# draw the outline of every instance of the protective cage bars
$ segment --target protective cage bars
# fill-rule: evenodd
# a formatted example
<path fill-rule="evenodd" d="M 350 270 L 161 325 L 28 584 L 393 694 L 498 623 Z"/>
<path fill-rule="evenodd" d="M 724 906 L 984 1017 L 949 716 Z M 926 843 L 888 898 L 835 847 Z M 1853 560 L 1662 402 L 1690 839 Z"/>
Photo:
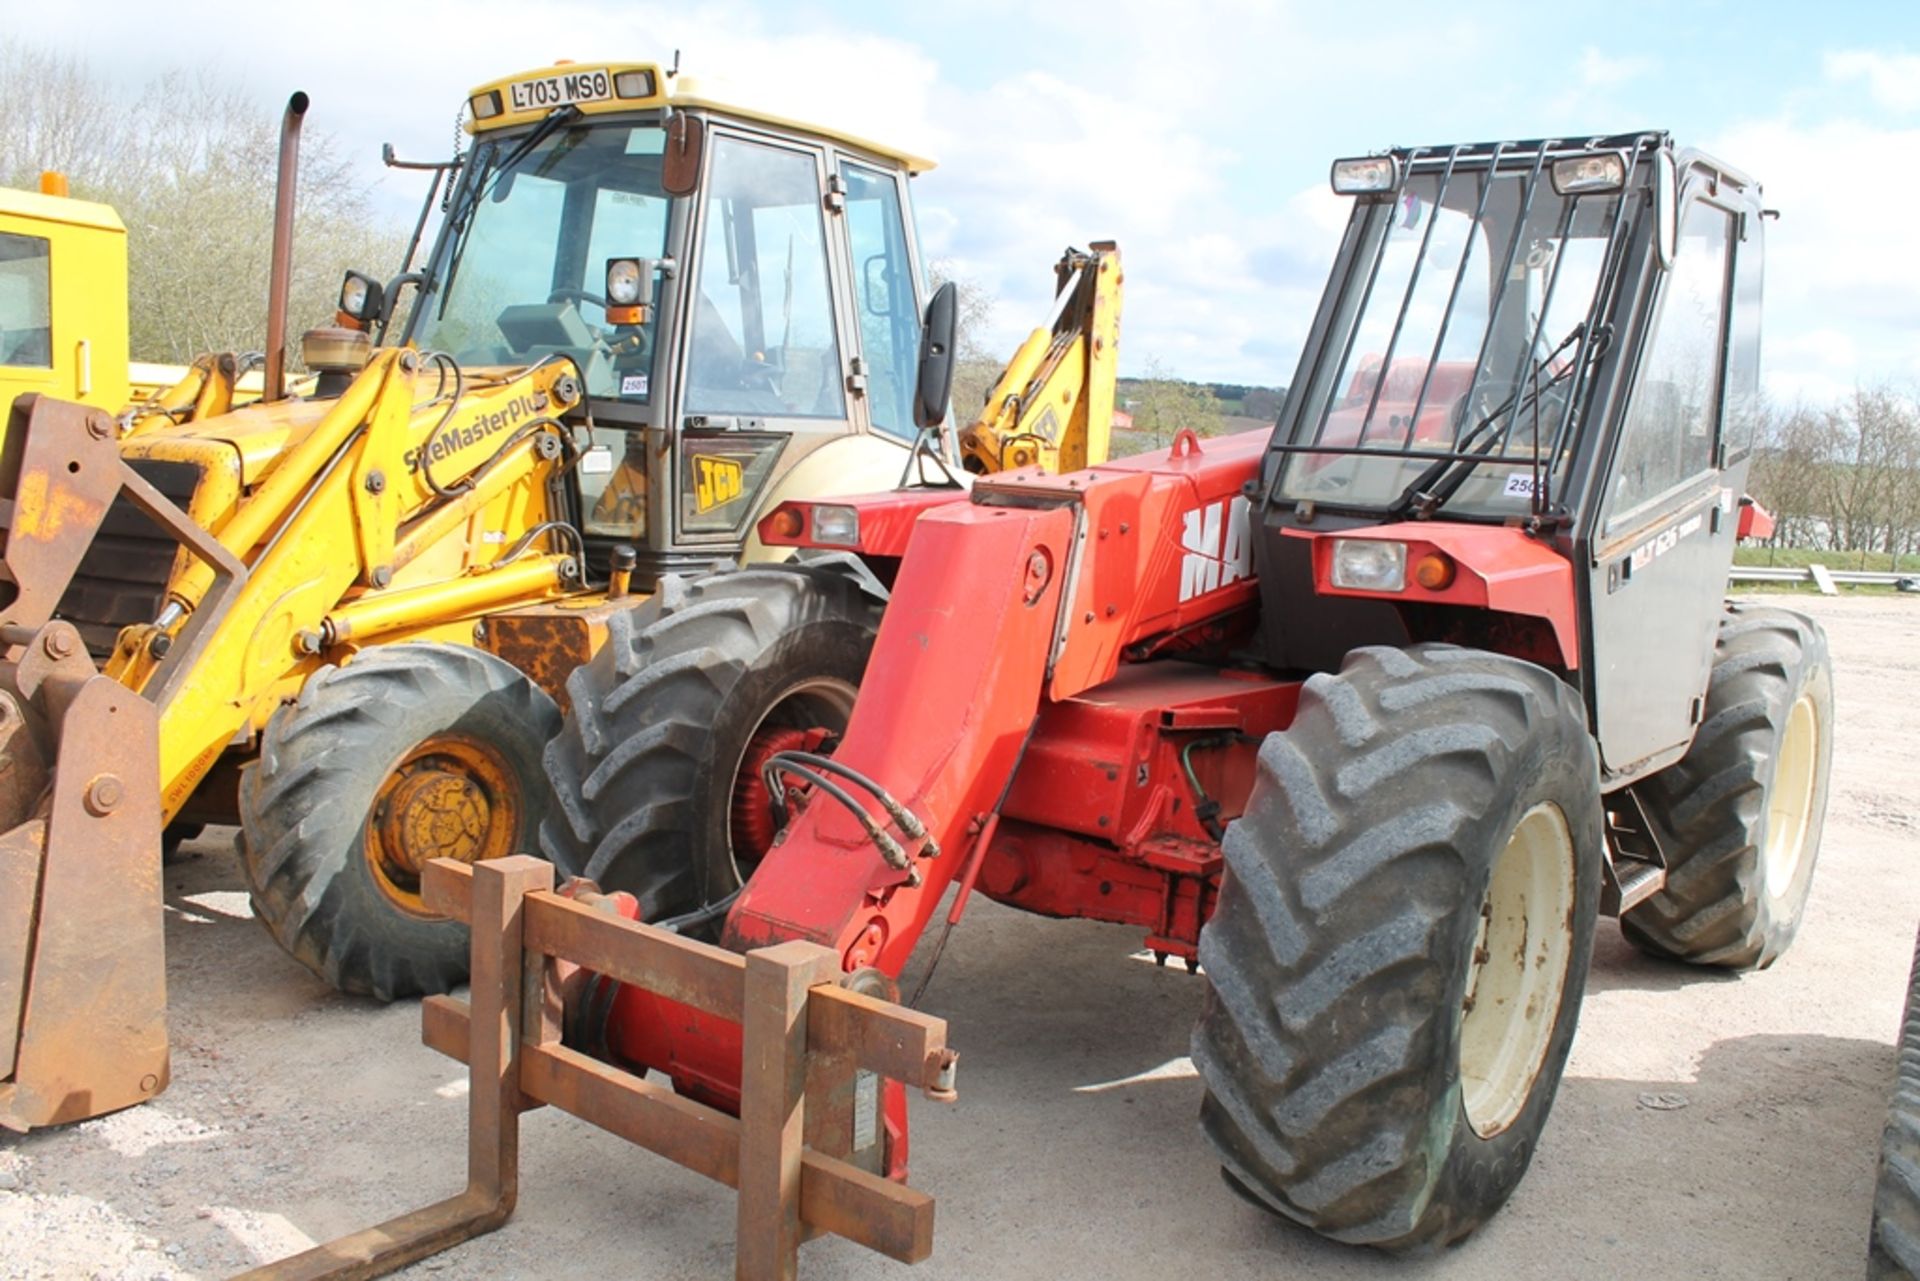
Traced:
<path fill-rule="evenodd" d="M 841 988 L 840 957 L 830 949 L 796 940 L 741 955 L 591 908 L 554 893 L 552 865 L 525 855 L 467 866 L 444 859 L 429 863 L 422 883 L 427 907 L 472 926 L 472 1003 L 437 995 L 422 1002 L 424 1043 L 470 1065 L 468 1185 L 464 1193 L 243 1274 L 252 1281 L 378 1277 L 503 1225 L 518 1198 L 519 1114 L 548 1103 L 739 1191 L 735 1275 L 742 1281 L 795 1277 L 800 1242 L 825 1232 L 839 1235 L 906 1263 L 931 1254 L 934 1204 L 930 1195 L 849 1164 L 856 1072 L 865 1071 L 920 1087 L 937 1100 L 951 1100 L 955 1056 L 946 1047 L 945 1021 Z M 742 1024 L 741 1116 L 710 1108 L 561 1044 L 562 1002 L 550 960 L 563 960 Z"/>
<path fill-rule="evenodd" d="M 1569 361 L 1574 380 L 1544 452 L 1537 438 L 1530 455 L 1509 457 L 1504 452 L 1519 422 L 1518 399 L 1494 413 L 1507 415 L 1505 426 L 1478 448 L 1415 449 L 1414 438 L 1473 254 L 1464 250 L 1447 292 L 1446 305 L 1426 358 L 1405 439 L 1396 447 L 1370 448 L 1363 442 L 1393 367 L 1409 308 L 1424 271 L 1437 216 L 1428 219 L 1361 423 L 1362 442 L 1346 447 L 1323 442 L 1330 415 L 1322 409 L 1311 442 L 1274 441 L 1269 449 L 1289 459 L 1294 455 L 1332 457 L 1378 453 L 1425 461 L 1530 468 L 1535 475 L 1534 514 L 1546 513 L 1541 466 L 1568 445 L 1578 403 L 1590 372 L 1589 358 L 1600 349 L 1596 336 L 1620 286 L 1617 269 L 1631 222 L 1632 171 L 1639 162 L 1665 145 L 1666 135 L 1651 132 L 1604 137 L 1415 148 L 1405 153 L 1408 177 L 1438 173 L 1433 206 L 1441 209 L 1455 179 L 1464 175 L 1479 184 L 1473 222 L 1481 223 L 1496 182 L 1506 178 L 1519 181 L 1519 211 L 1501 254 L 1501 280 L 1512 274 L 1538 190 L 1555 159 L 1608 151 L 1622 155 L 1630 180 L 1619 190 L 1567 195 L 1555 228 L 1556 238 L 1564 243 L 1583 199 L 1613 200 L 1598 282 Z M 1383 245 L 1376 248 L 1337 351 L 1322 354 L 1328 378 L 1346 368 L 1358 335 L 1357 319 L 1370 304 L 1385 255 Z M 1565 256 L 1556 256 L 1528 343 L 1519 350 L 1511 384 L 1521 386 L 1530 353 L 1539 350 Z M 1489 347 L 1507 301 L 1504 290 L 1494 298 L 1476 349 L 1475 369 L 1465 397 L 1469 403 L 1488 373 Z M 1274 468 L 1263 491 L 1263 507 L 1274 503 L 1286 469 Z M 1339 390 L 1328 391 L 1329 404 Z"/>

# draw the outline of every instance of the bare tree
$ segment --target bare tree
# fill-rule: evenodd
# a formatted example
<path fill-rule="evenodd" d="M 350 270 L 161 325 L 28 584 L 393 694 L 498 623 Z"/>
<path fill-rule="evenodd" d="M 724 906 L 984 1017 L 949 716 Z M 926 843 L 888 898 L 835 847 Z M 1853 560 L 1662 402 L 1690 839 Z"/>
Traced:
<path fill-rule="evenodd" d="M 937 259 L 929 265 L 934 289 L 948 282 L 956 285 L 957 303 L 956 348 L 952 392 L 952 403 L 955 419 L 964 425 L 976 417 L 1005 366 L 1005 360 L 988 346 L 987 339 L 997 301 L 981 284 L 961 273 L 951 259 Z"/>
<path fill-rule="evenodd" d="M 1753 496 L 1778 519 L 1775 541 L 1779 546 L 1822 546 L 1831 535 L 1830 522 L 1826 519 L 1827 473 L 1831 465 L 1832 435 L 1825 414 L 1798 404 L 1787 408 L 1770 402 L 1761 408 L 1748 487 Z"/>
<path fill-rule="evenodd" d="M 183 362 L 204 351 L 258 349 L 264 337 L 279 117 L 238 90 L 201 73 L 165 72 L 148 82 L 131 105 L 79 59 L 5 41 L 0 44 L 0 185 L 32 186 L 43 168 L 66 172 L 75 195 L 116 207 L 128 228 L 131 349 L 136 359 Z M 297 361 L 297 336 L 307 327 L 330 322 L 342 273 L 350 266 L 382 273 L 396 268 L 405 240 L 397 230 L 376 225 L 364 192 L 331 136 L 314 129 L 303 136 L 289 328 Z"/>
<path fill-rule="evenodd" d="M 1128 399 L 1134 430 L 1147 435 L 1153 445 L 1167 445 L 1178 430 L 1188 429 L 1203 437 L 1217 434 L 1222 428 L 1221 404 L 1209 385 L 1188 382 L 1172 377 L 1158 357 L 1148 357 L 1145 368 L 1145 377 L 1134 386 Z"/>

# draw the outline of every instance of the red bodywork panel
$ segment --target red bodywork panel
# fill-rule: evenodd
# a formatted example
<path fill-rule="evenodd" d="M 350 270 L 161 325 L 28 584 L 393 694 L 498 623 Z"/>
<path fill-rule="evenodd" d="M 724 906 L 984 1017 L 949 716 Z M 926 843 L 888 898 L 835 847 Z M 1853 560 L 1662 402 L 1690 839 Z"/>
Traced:
<path fill-rule="evenodd" d="M 1736 535 L 1738 540 L 1758 539 L 1763 540 L 1773 537 L 1778 523 L 1773 514 L 1747 494 L 1741 500 Z"/>
<path fill-rule="evenodd" d="M 1266 735 L 1289 725 L 1297 707 L 1299 683 L 1172 660 L 1128 666 L 1107 683 L 1046 708 L 1007 798 L 1003 819 L 981 866 L 979 888 L 995 899 L 1047 916 L 1085 918 L 1138 925 L 1149 930 L 1148 946 L 1158 951 L 1195 959 L 1200 928 L 1211 914 L 1222 862 L 1216 832 L 1242 812 L 1253 781 L 1257 750 Z"/>
<path fill-rule="evenodd" d="M 970 495 L 942 491 L 835 500 L 859 510 L 862 552 L 905 557 L 859 697 L 835 758 L 865 773 L 924 820 L 941 853 L 926 858 L 917 842 L 906 842 L 921 884 L 887 864 L 848 812 L 819 795 L 803 802 L 734 905 L 722 941 L 739 951 L 800 937 L 836 948 L 849 971 L 871 965 L 897 977 L 948 887 L 965 873 L 987 877 L 1003 898 L 1043 911 L 1139 922 L 1189 956 L 1217 884 L 1219 849 L 1194 816 L 1192 791 L 1179 766 L 1179 748 L 1197 735 L 1225 742 L 1193 752 L 1194 772 L 1228 818 L 1244 803 L 1258 738 L 1292 717 L 1294 687 L 1266 678 L 1161 661 L 1117 679 L 1124 656 L 1202 646 L 1249 616 L 1257 599 L 1245 487 L 1257 474 L 1265 432 L 1200 442 L 1184 435 L 1172 450 L 1063 476 L 1013 472 L 976 483 Z M 665 1069 L 687 1093 L 725 1104 L 737 1095 L 739 1028 L 632 988 L 621 988 L 607 1025 L 609 1048 L 628 1063 Z M 1082 755 L 1131 769 L 1105 797 L 1112 833 L 1103 840 L 1093 798 L 1068 792 L 1058 776 L 1083 777 Z M 1052 857 L 1033 818 L 1071 823 L 1055 839 L 1086 846 Z M 1002 795 L 1007 797 L 1005 841 L 991 840 Z M 897 1141 L 893 1167 L 902 1168 L 905 1142 Z"/>
<path fill-rule="evenodd" d="M 815 547 L 855 551 L 865 556 L 897 558 L 903 555 L 916 522 L 923 513 L 936 507 L 967 501 L 966 490 L 914 488 L 853 497 L 818 501 L 789 501 L 778 505 L 756 524 L 760 541 L 769 546 Z M 859 542 L 854 545 L 820 543 L 813 540 L 810 513 L 815 506 L 857 507 L 860 513 Z M 781 533 L 778 527 L 790 512 L 799 516 L 800 534 Z"/>
<path fill-rule="evenodd" d="M 1516 527 L 1417 521 L 1323 533 L 1288 528 L 1288 536 L 1313 540 L 1312 555 L 1315 591 L 1324 595 L 1381 599 L 1404 605 L 1453 605 L 1540 618 L 1547 622 L 1558 650 L 1557 663 L 1542 655 L 1543 664 L 1574 671 L 1580 664 L 1579 634 L 1572 566 L 1560 553 Z M 1335 539 L 1390 541 L 1407 545 L 1408 582 L 1401 592 L 1335 588 L 1331 581 L 1331 558 Z M 1436 591 L 1421 587 L 1413 578 L 1413 569 L 1422 557 L 1437 550 L 1452 558 L 1458 570 L 1450 584 Z"/>

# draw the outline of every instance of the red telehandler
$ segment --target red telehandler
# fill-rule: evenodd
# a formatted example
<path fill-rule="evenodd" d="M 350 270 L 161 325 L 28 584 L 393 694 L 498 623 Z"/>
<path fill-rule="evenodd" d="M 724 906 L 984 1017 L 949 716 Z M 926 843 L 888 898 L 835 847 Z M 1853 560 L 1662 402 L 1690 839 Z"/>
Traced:
<path fill-rule="evenodd" d="M 739 1115 L 739 1166 L 700 1166 L 740 1184 L 746 1240 L 749 1154 L 795 1115 L 766 1105 L 767 1013 L 765 957 L 817 956 L 858 992 L 886 997 L 952 888 L 943 930 L 977 892 L 1039 914 L 1137 924 L 1151 949 L 1200 969 L 1208 988 L 1191 1053 L 1206 1090 L 1201 1117 L 1229 1185 L 1249 1201 L 1335 1239 L 1401 1251 L 1459 1241 L 1493 1214 L 1519 1183 L 1542 1133 L 1574 1035 L 1598 914 L 1614 914 L 1633 943 L 1664 958 L 1736 968 L 1766 967 L 1790 944 L 1809 888 L 1827 797 L 1833 683 L 1823 633 L 1801 615 L 1722 601 L 1735 540 L 1767 521 L 1743 496 L 1756 409 L 1763 226 L 1759 185 L 1733 168 L 1653 133 L 1405 149 L 1333 165 L 1332 186 L 1355 204 L 1277 427 L 1059 475 L 1009 472 L 957 488 L 783 504 L 760 522 L 760 536 L 817 558 L 673 582 L 627 617 L 569 685 L 572 709 L 547 758 L 562 816 L 542 834 L 547 856 L 617 896 L 584 898 L 748 954 L 744 1002 L 632 964 L 582 983 L 525 1043 L 542 1064 L 580 1054 L 669 1077 L 682 1098 Z M 905 1176 L 904 1091 L 855 1091 L 850 1160 Z M 561 912 L 533 894 L 525 929 L 551 954 Z M 535 1096 L 581 1112 L 581 1098 L 521 1069 Z M 477 1090 L 503 1050 L 472 1048 Z M 429 1042 L 464 1047 L 429 1009 Z M 775 1023 L 813 1045 L 804 1012 Z M 644 1126 L 601 1121 L 662 1151 Z"/>

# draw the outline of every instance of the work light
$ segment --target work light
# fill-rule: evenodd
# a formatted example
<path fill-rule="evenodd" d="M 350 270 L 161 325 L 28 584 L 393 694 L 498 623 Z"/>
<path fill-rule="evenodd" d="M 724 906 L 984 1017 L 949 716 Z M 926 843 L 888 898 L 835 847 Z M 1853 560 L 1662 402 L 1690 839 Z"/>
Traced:
<path fill-rule="evenodd" d="M 640 301 L 641 283 L 641 272 L 638 260 L 630 258 L 617 258 L 608 260 L 606 271 L 606 298 L 609 303 L 620 306 L 630 306 Z"/>
<path fill-rule="evenodd" d="M 339 295 L 338 310 L 344 324 L 363 329 L 380 317 L 384 300 L 384 290 L 379 280 L 350 269 L 346 273 Z"/>
<path fill-rule="evenodd" d="M 614 82 L 617 95 L 622 98 L 645 98 L 653 96 L 655 83 L 653 71 L 647 70 L 630 70 L 615 74 Z"/>
<path fill-rule="evenodd" d="M 1395 190 L 1399 184 L 1398 165 L 1392 156 L 1379 156 L 1338 160 L 1333 163 L 1331 171 L 1331 182 L 1334 193 L 1342 195 L 1361 195 L 1386 193 Z"/>
<path fill-rule="evenodd" d="M 1623 157 L 1616 153 L 1572 157 L 1556 160 L 1551 167 L 1551 179 L 1555 191 L 1563 196 L 1617 191 L 1625 185 L 1626 167 Z"/>

